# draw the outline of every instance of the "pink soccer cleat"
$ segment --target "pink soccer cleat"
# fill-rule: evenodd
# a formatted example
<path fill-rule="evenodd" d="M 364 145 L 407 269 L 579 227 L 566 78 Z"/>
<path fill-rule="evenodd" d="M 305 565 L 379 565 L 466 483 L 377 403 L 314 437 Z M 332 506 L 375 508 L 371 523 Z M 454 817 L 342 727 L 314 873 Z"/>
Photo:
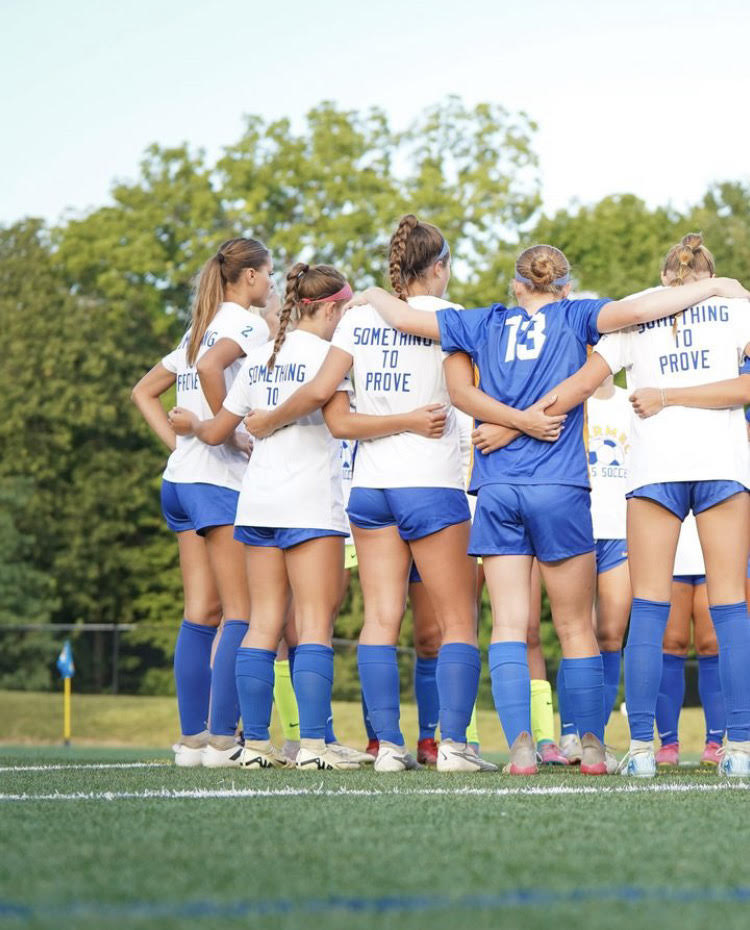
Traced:
<path fill-rule="evenodd" d="M 418 741 L 417 748 L 417 760 L 420 764 L 433 766 L 437 765 L 438 757 L 438 747 L 434 738 L 427 738 Z"/>
<path fill-rule="evenodd" d="M 706 769 L 717 769 L 721 761 L 723 754 L 723 745 L 711 741 L 706 744 L 700 760 L 700 767 Z"/>
<path fill-rule="evenodd" d="M 679 765 L 679 742 L 673 742 L 675 743 L 663 744 L 655 756 L 656 765 L 658 769 L 664 769 L 677 768 Z"/>
<path fill-rule="evenodd" d="M 567 766 L 570 764 L 568 759 L 562 752 L 558 745 L 551 741 L 545 741 L 537 744 L 537 754 L 540 765 L 561 766 Z"/>
<path fill-rule="evenodd" d="M 374 760 L 377 757 L 379 749 L 379 741 L 376 739 L 370 739 L 366 747 L 365 752 L 373 757 Z"/>

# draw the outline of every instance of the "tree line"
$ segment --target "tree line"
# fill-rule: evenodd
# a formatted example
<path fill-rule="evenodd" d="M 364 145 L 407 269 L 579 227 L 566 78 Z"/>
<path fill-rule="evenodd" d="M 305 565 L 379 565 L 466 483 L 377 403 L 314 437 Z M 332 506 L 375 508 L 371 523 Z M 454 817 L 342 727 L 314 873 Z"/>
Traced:
<path fill-rule="evenodd" d="M 750 282 L 750 185 L 740 180 L 714 184 L 691 208 L 651 207 L 632 194 L 614 194 L 593 205 L 574 204 L 551 215 L 543 214 L 534 121 L 495 104 L 466 105 L 456 97 L 422 112 L 407 131 L 397 133 L 382 110 L 350 111 L 326 101 L 309 112 L 300 128 L 285 119 L 246 118 L 243 135 L 213 160 L 187 146 L 148 148 L 135 180 L 114 184 L 109 204 L 51 225 L 30 217 L 0 229 L 0 321 L 3 348 L 0 384 L 4 405 L 0 433 L 0 626 L 47 622 L 138 623 L 143 628 L 127 638 L 120 678 L 125 688 L 142 693 L 162 693 L 171 687 L 171 650 L 182 607 L 176 545 L 159 515 L 159 485 L 166 454 L 129 402 L 129 391 L 144 371 L 175 346 L 189 318 L 192 282 L 201 264 L 226 237 L 249 234 L 268 243 L 279 270 L 298 259 L 336 264 L 357 288 L 386 281 L 388 237 L 402 213 L 409 211 L 440 226 L 450 242 L 454 261 L 450 297 L 469 307 L 507 299 L 516 252 L 536 240 L 554 243 L 569 255 L 577 288 L 617 298 L 658 283 L 659 258 L 686 230 L 701 229 L 722 273 Z M 58 638 L 4 634 L 0 639 L 0 687 L 50 688 Z M 78 643 L 79 687 L 101 687 L 107 666 L 104 640 L 82 636 Z M 355 585 L 336 626 L 338 636 L 355 637 L 361 621 L 361 595 Z M 339 694 L 350 695 L 354 672 L 341 675 Z M 403 642 L 410 642 L 410 623 L 404 624 Z"/>

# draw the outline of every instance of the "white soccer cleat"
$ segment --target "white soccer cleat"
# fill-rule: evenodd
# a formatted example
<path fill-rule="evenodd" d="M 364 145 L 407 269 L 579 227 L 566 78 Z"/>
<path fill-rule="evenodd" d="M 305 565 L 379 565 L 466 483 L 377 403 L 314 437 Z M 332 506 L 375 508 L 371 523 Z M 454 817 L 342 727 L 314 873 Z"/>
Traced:
<path fill-rule="evenodd" d="M 465 743 L 460 743 L 450 740 L 442 739 L 438 747 L 436 768 L 438 772 L 461 772 L 465 773 L 488 772 L 498 772 L 497 766 L 481 758 Z"/>
<path fill-rule="evenodd" d="M 177 767 L 198 767 L 202 765 L 203 753 L 208 741 L 208 730 L 203 732 L 189 736 L 181 735 L 180 741 L 172 746 L 174 754 L 174 762 Z"/>
<path fill-rule="evenodd" d="M 608 776 L 609 775 L 617 774 L 619 766 L 619 762 L 612 748 L 605 744 L 605 759 Z"/>
<path fill-rule="evenodd" d="M 292 768 L 292 763 L 269 741 L 262 741 L 246 740 L 240 759 L 240 768 L 255 770 L 275 768 Z"/>
<path fill-rule="evenodd" d="M 640 778 L 652 778 L 656 776 L 656 765 L 653 742 L 633 740 L 629 751 L 619 764 L 618 771 L 621 775 Z"/>
<path fill-rule="evenodd" d="M 411 754 L 406 751 L 405 747 L 381 740 L 379 744 L 379 751 L 374 763 L 374 770 L 379 773 L 391 773 L 416 770 L 423 768 Z"/>
<path fill-rule="evenodd" d="M 581 742 L 577 733 L 562 735 L 560 740 L 559 747 L 562 753 L 567 758 L 569 765 L 576 765 L 580 764 L 583 752 Z"/>
<path fill-rule="evenodd" d="M 302 739 L 295 763 L 297 770 L 312 771 L 337 770 L 342 771 L 352 771 L 359 770 L 361 766 L 359 762 L 349 759 L 342 753 L 332 746 L 327 746 L 323 740 Z"/>
<path fill-rule="evenodd" d="M 510 748 L 510 760 L 503 768 L 502 773 L 516 776 L 533 775 L 538 773 L 536 748 L 530 733 L 524 731 L 518 735 Z"/>
<path fill-rule="evenodd" d="M 592 733 L 586 733 L 581 737 L 582 753 L 580 768 L 581 774 L 593 776 L 606 775 L 608 771 L 607 766 L 605 745 Z"/>
<path fill-rule="evenodd" d="M 352 747 L 347 746 L 338 742 L 326 744 L 329 749 L 338 753 L 349 761 L 355 762 L 361 765 L 367 765 L 375 763 L 372 755 Z"/>
<path fill-rule="evenodd" d="M 210 740 L 203 750 L 202 763 L 203 766 L 209 768 L 222 768 L 239 767 L 243 746 L 235 741 L 230 745 L 220 748 L 213 746 Z"/>
<path fill-rule="evenodd" d="M 750 777 L 750 741 L 744 741 L 740 742 L 727 740 L 723 752 L 719 766 L 719 773 L 728 777 Z"/>

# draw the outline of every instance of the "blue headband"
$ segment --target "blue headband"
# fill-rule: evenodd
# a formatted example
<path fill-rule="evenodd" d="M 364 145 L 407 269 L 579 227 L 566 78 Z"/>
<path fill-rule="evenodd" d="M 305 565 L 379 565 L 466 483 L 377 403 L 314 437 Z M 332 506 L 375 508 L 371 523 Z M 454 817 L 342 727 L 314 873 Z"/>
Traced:
<path fill-rule="evenodd" d="M 562 286 L 570 282 L 570 272 L 567 272 L 565 275 L 552 281 L 551 284 L 555 286 Z M 527 285 L 536 286 L 532 280 L 524 276 L 516 269 L 514 276 L 516 280 Z"/>
<path fill-rule="evenodd" d="M 443 246 L 440 253 L 435 260 L 435 262 L 441 261 L 447 257 L 450 251 L 448 242 L 444 238 Z"/>

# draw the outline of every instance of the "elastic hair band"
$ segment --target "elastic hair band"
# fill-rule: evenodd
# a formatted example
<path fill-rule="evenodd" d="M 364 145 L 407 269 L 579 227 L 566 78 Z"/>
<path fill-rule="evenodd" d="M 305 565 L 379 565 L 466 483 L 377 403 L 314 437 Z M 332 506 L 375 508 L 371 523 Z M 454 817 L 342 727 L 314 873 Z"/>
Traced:
<path fill-rule="evenodd" d="M 437 262 L 444 260 L 450 252 L 450 248 L 448 242 L 444 238 L 442 248 L 440 253 L 434 261 Z"/>
<path fill-rule="evenodd" d="M 562 286 L 570 282 L 570 271 L 563 276 L 552 281 L 551 284 L 555 286 Z M 516 269 L 514 276 L 516 280 L 522 283 L 535 286 L 534 282 L 530 279 L 524 276 Z"/>
<path fill-rule="evenodd" d="M 217 259 L 220 264 L 223 264 L 225 261 L 225 255 L 220 251 L 218 251 L 216 257 Z"/>
<path fill-rule="evenodd" d="M 353 295 L 352 289 L 347 281 L 340 290 L 331 295 L 317 298 L 301 298 L 299 302 L 303 304 L 307 304 L 323 302 L 350 300 Z"/>

